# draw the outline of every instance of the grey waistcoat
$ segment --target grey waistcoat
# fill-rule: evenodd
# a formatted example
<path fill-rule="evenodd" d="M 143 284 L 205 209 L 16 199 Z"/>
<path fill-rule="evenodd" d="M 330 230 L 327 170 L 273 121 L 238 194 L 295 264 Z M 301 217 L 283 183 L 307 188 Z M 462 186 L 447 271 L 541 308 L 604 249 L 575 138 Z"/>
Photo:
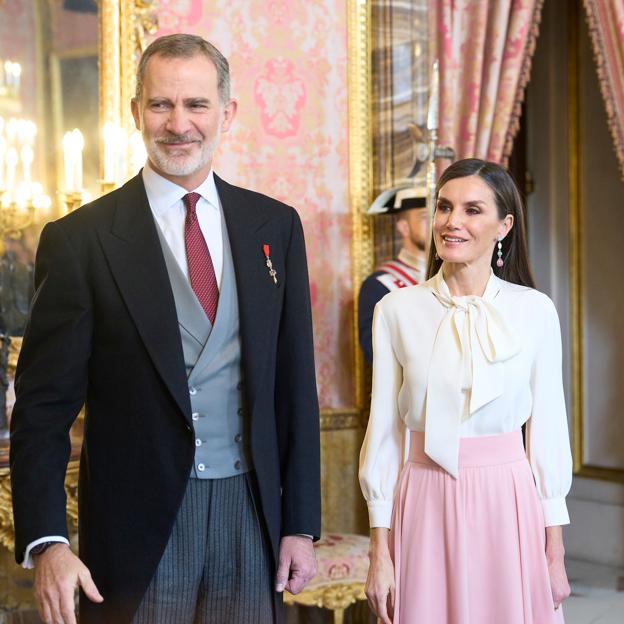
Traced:
<path fill-rule="evenodd" d="M 195 459 L 191 476 L 197 478 L 226 478 L 249 471 L 252 467 L 247 443 L 246 412 L 243 398 L 241 372 L 241 350 L 238 303 L 233 261 L 226 225 L 222 215 L 223 249 L 223 271 L 217 311 L 214 326 L 210 322 L 194 293 L 190 284 L 177 262 L 157 224 L 157 228 L 174 296 L 188 380 L 195 437 Z"/>

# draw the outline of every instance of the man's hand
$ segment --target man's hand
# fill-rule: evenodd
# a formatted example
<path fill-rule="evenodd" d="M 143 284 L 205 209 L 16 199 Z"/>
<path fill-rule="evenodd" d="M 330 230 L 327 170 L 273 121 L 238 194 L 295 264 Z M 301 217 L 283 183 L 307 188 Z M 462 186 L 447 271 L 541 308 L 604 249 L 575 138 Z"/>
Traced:
<path fill-rule="evenodd" d="M 95 585 L 87 568 L 65 543 L 59 543 L 51 546 L 39 555 L 34 555 L 35 575 L 35 595 L 40 616 L 46 624 L 76 624 L 74 601 L 75 589 L 80 586 L 87 597 L 94 602 L 102 602 L 103 598 Z"/>
<path fill-rule="evenodd" d="M 286 589 L 293 594 L 297 594 L 303 590 L 305 586 L 317 573 L 316 559 L 312 539 L 307 537 L 293 535 L 283 537 L 280 542 L 279 561 L 276 579 L 276 592 L 282 592 Z"/>

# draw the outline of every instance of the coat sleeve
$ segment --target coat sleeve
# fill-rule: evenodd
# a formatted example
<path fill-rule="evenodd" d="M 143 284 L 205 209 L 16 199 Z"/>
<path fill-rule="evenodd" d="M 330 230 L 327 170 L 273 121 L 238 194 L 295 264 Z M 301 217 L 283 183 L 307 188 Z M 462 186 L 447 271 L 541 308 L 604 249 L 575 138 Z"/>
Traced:
<path fill-rule="evenodd" d="M 319 410 L 315 374 L 313 336 L 309 284 L 304 237 L 301 222 L 297 214 L 293 209 L 290 234 L 286 255 L 286 279 L 284 285 L 284 300 L 278 335 L 276 361 L 275 403 L 280 449 L 280 460 L 282 491 L 282 535 L 305 534 L 319 537 L 321 508 L 320 499 L 320 433 Z"/>
<path fill-rule="evenodd" d="M 66 521 L 66 500 L 64 481 L 71 448 L 69 430 L 84 402 L 88 374 L 87 369 L 91 345 L 92 315 L 89 291 L 76 253 L 61 226 L 53 221 L 45 227 L 40 238 L 35 269 L 35 292 L 29 319 L 24 336 L 16 373 L 16 400 L 11 419 L 10 463 L 15 529 L 16 561 L 21 564 L 27 544 L 39 538 L 50 535 L 68 537 Z"/>

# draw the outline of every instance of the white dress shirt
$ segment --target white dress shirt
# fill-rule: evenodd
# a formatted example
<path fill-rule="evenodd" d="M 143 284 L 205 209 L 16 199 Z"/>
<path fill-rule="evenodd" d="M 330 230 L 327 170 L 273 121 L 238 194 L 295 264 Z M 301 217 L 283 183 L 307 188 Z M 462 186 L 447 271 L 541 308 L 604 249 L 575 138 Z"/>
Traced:
<path fill-rule="evenodd" d="M 188 269 L 184 238 L 184 227 L 186 210 L 182 199 L 189 191 L 159 175 L 147 163 L 141 172 L 148 200 L 152 213 L 183 273 L 188 277 Z M 199 224 L 207 244 L 213 264 L 218 287 L 221 287 L 223 264 L 223 246 L 221 212 L 221 206 L 214 180 L 212 169 L 204 182 L 193 191 L 201 195 L 196 207 Z M 44 536 L 28 544 L 22 565 L 25 568 L 33 568 L 33 563 L 31 549 L 42 542 L 61 542 L 69 545 L 68 540 L 61 536 Z"/>
<path fill-rule="evenodd" d="M 189 191 L 156 173 L 147 162 L 143 169 L 142 176 L 149 204 L 155 219 L 182 271 L 188 277 L 188 268 L 184 238 L 184 227 L 186 215 L 186 209 L 182 199 Z M 214 180 L 212 169 L 204 182 L 193 191 L 201 196 L 195 208 L 201 230 L 208 247 L 214 268 L 218 287 L 221 287 L 223 264 L 223 245 L 221 211 L 221 206 Z"/>
<path fill-rule="evenodd" d="M 562 379 L 561 338 L 558 316 L 551 299 L 536 290 L 504 281 L 491 274 L 483 296 L 452 297 L 441 272 L 423 284 L 390 292 L 376 305 L 373 323 L 373 380 L 370 419 L 360 457 L 360 483 L 368 505 L 371 527 L 389 527 L 396 484 L 404 462 L 408 430 L 425 432 L 425 453 L 453 476 L 457 478 L 459 438 L 511 433 L 527 422 L 527 452 L 547 526 L 567 524 L 569 520 L 565 499 L 571 485 L 572 465 Z"/>

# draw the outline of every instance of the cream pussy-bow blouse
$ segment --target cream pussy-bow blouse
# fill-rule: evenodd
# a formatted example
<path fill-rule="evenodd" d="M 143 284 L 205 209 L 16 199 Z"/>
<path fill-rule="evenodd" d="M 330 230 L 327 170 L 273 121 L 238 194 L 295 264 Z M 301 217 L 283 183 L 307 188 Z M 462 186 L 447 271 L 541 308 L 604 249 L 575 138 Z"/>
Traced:
<path fill-rule="evenodd" d="M 517 430 L 526 422 L 526 447 L 547 526 L 567 524 L 569 520 L 565 499 L 571 485 L 572 465 L 562 379 L 561 335 L 558 317 L 552 301 L 539 291 L 501 280 L 492 273 L 482 296 L 452 297 L 441 272 L 423 284 L 390 292 L 376 305 L 373 323 L 373 377 L 370 419 L 360 456 L 360 484 L 368 505 L 371 527 L 390 527 L 394 491 L 404 462 L 406 430 L 425 432 L 425 453 L 453 476 L 458 477 L 459 438 L 502 434 Z"/>

